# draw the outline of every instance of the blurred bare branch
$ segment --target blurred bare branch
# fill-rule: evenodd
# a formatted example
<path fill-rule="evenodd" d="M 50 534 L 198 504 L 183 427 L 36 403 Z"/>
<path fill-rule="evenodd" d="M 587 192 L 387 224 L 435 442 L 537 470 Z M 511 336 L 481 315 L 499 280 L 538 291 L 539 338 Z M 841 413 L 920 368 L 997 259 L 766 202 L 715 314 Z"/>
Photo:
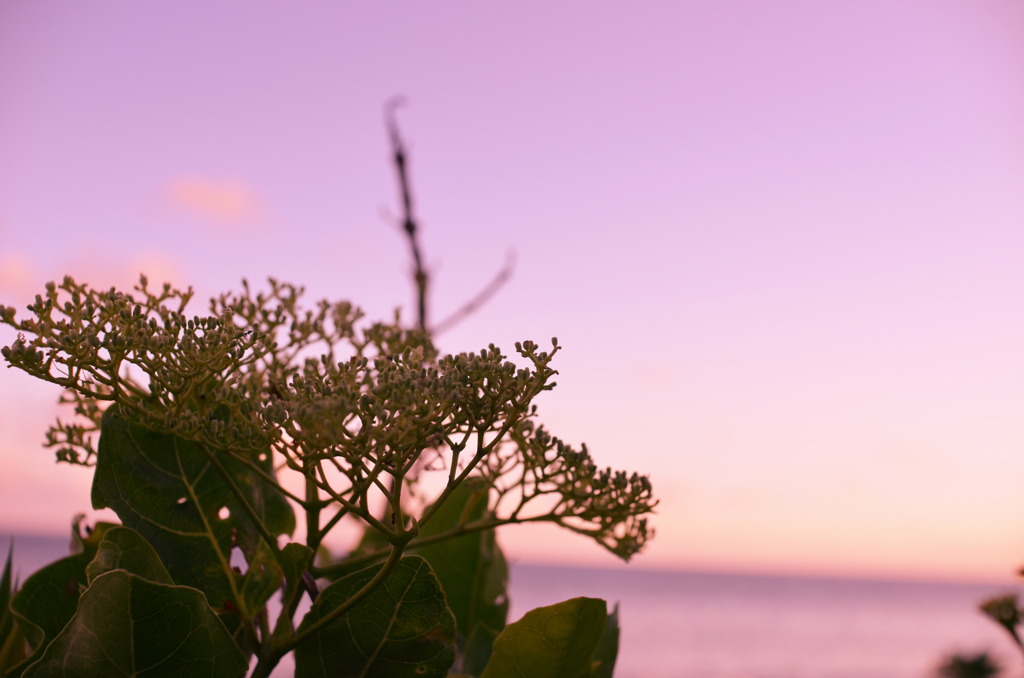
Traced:
<path fill-rule="evenodd" d="M 506 259 L 504 265 L 495 276 L 480 292 L 461 307 L 442 321 L 430 328 L 431 335 L 435 336 L 451 328 L 476 311 L 496 294 L 499 290 L 510 278 L 514 269 L 516 260 L 516 254 L 514 250 L 509 250 L 506 254 Z"/>
<path fill-rule="evenodd" d="M 403 97 L 394 97 L 385 104 L 385 116 L 393 152 L 393 159 L 398 179 L 402 208 L 401 227 L 408 240 L 414 263 L 413 276 L 416 294 L 417 316 L 417 327 L 434 335 L 449 329 L 476 311 L 494 296 L 510 278 L 515 266 L 516 256 L 514 251 L 508 251 L 504 264 L 491 281 L 474 296 L 441 322 L 431 327 L 428 322 L 428 305 L 429 273 L 425 267 L 419 240 L 419 227 L 414 214 L 412 195 L 407 165 L 407 153 L 396 121 L 395 110 L 406 102 Z"/>

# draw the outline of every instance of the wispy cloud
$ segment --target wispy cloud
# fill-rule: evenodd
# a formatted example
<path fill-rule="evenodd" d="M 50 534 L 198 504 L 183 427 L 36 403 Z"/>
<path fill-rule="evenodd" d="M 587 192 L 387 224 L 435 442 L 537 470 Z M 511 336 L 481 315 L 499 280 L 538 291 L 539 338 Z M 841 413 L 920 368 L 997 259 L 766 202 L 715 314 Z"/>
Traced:
<path fill-rule="evenodd" d="M 61 269 L 65 273 L 72 275 L 78 282 L 84 282 L 97 289 L 104 289 L 112 286 L 122 290 L 129 290 L 138 282 L 140 274 L 145 274 L 155 289 L 165 282 L 180 286 L 188 282 L 188 278 L 179 261 L 157 253 L 142 251 L 134 252 L 122 259 L 117 259 L 95 251 L 86 251 L 71 259 L 65 261 Z"/>
<path fill-rule="evenodd" d="M 34 280 L 33 267 L 31 260 L 27 257 L 18 253 L 8 253 L 0 258 L 0 289 L 6 293 L 24 293 L 29 290 Z"/>
<path fill-rule="evenodd" d="M 204 218 L 220 226 L 229 227 L 238 226 L 252 221 L 258 217 L 262 210 L 255 192 L 241 182 L 196 176 L 184 176 L 172 180 L 166 188 L 165 195 L 170 204 L 174 207 Z"/>
<path fill-rule="evenodd" d="M 51 280 L 59 282 L 65 275 L 70 275 L 78 281 L 97 289 L 104 289 L 112 286 L 124 290 L 129 290 L 139 281 L 139 275 L 144 273 L 149 279 L 152 286 L 157 287 L 165 282 L 182 287 L 190 281 L 180 262 L 159 253 L 142 251 L 119 258 L 97 250 L 85 250 L 68 259 L 64 259 L 54 265 L 42 266 L 26 255 L 16 252 L 0 255 L 0 303 L 21 307 L 35 295 L 42 292 L 46 281 Z"/>

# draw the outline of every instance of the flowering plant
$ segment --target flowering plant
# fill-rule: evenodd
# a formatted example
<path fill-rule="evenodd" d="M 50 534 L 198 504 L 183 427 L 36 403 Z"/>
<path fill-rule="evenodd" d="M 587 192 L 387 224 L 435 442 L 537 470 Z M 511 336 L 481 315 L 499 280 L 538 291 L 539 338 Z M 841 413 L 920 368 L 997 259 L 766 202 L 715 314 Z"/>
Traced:
<path fill-rule="evenodd" d="M 1 353 L 10 366 L 58 386 L 75 416 L 52 425 L 46 439 L 60 461 L 93 467 L 92 504 L 114 510 L 122 524 L 101 524 L 78 540 L 78 552 L 35 573 L 9 604 L 30 649 L 15 675 L 268 676 L 283 656 L 294 651 L 297 676 L 611 676 L 617 641 L 616 621 L 600 600 L 580 598 L 537 610 L 507 626 L 507 565 L 493 533 L 501 525 L 548 521 L 592 540 L 627 561 L 650 537 L 646 517 L 656 505 L 647 477 L 598 467 L 586 449 L 567 445 L 537 423 L 536 397 L 554 387 L 552 362 L 561 347 L 554 338 L 546 351 L 530 340 L 515 344 L 516 362 L 492 345 L 476 353 L 441 355 L 424 329 L 404 329 L 398 321 L 369 323 L 352 303 L 321 301 L 306 309 L 300 288 L 271 279 L 267 290 L 256 292 L 243 280 L 241 292 L 212 299 L 207 315 L 186 315 L 193 291 L 151 286 L 144 276 L 132 291 L 95 290 L 68 277 L 37 295 L 24 320 L 10 307 L 0 306 L 0 321 L 20 333 Z M 364 529 L 360 544 L 343 558 L 332 558 L 323 547 L 326 536 L 345 522 Z"/>

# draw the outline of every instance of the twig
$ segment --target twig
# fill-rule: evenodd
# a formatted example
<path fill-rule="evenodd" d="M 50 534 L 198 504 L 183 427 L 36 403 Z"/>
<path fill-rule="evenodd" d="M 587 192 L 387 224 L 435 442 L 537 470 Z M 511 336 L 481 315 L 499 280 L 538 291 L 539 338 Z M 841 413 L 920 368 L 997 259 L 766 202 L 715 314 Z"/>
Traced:
<path fill-rule="evenodd" d="M 478 293 L 453 313 L 436 325 L 428 328 L 428 316 L 427 301 L 429 282 L 429 272 L 424 268 L 422 250 L 419 243 L 419 227 L 414 215 L 412 196 L 407 167 L 407 155 L 395 117 L 395 110 L 406 101 L 402 97 L 396 97 L 385 103 L 385 112 L 399 186 L 403 213 L 400 225 L 408 240 L 414 263 L 413 275 L 417 300 L 417 326 L 433 336 L 449 329 L 476 311 L 491 298 L 510 278 L 515 266 L 516 256 L 514 251 L 507 252 L 505 263 L 492 280 Z"/>
<path fill-rule="evenodd" d="M 411 191 L 407 173 L 405 148 L 401 138 L 395 118 L 395 110 L 405 101 L 400 97 L 388 101 L 384 108 L 393 151 L 393 156 L 399 183 L 403 211 L 402 226 L 409 242 L 414 264 L 414 278 L 417 296 L 417 326 L 426 332 L 427 326 L 427 295 L 429 276 L 423 265 L 423 259 L 418 240 L 418 228 L 413 212 Z"/>
<path fill-rule="evenodd" d="M 510 278 L 514 269 L 516 260 L 516 254 L 514 250 L 509 250 L 506 255 L 506 262 L 493 279 L 478 293 L 461 307 L 438 324 L 430 328 L 431 335 L 435 336 L 451 328 L 473 313 L 495 295 L 498 291 Z"/>

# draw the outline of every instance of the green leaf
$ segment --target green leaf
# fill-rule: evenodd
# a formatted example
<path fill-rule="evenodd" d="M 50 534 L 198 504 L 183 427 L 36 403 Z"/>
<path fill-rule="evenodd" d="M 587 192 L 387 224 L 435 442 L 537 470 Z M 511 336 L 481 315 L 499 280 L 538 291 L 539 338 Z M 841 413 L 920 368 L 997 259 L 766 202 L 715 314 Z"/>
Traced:
<path fill-rule="evenodd" d="M 87 579 L 90 583 L 97 577 L 111 570 L 124 570 L 154 583 L 175 584 L 155 550 L 138 532 L 126 527 L 117 527 L 107 532 L 95 556 L 86 568 Z M 280 585 L 283 579 L 280 567 L 273 559 L 273 554 L 261 540 L 253 565 L 241 579 L 240 598 L 250 605 L 247 609 L 258 610 Z M 238 615 L 232 613 L 222 613 L 222 619 L 245 650 L 250 652 L 254 649 L 247 634 L 240 628 Z"/>
<path fill-rule="evenodd" d="M 507 593 L 508 567 L 504 556 L 496 541 L 495 531 L 492 529 L 470 533 L 411 550 L 427 560 L 442 586 L 449 606 L 455 616 L 460 640 L 460 646 L 464 647 L 477 625 L 484 625 L 495 636 L 505 627 L 509 604 Z M 488 515 L 488 495 L 489 485 L 483 478 L 470 478 L 454 489 L 421 531 L 420 539 L 443 533 L 484 518 Z"/>
<path fill-rule="evenodd" d="M 12 576 L 12 567 L 13 543 L 9 546 L 8 553 L 2 575 L 0 578 L 0 643 L 9 635 L 14 626 L 13 618 L 11 616 L 9 608 L 10 599 L 13 593 Z"/>
<path fill-rule="evenodd" d="M 248 665 L 245 657 L 200 591 L 192 588 L 152 582 L 123 570 L 114 570 L 98 575 L 82 595 L 75 615 L 43 653 L 42 657 L 25 670 L 24 678 L 120 677 L 149 678 L 192 676 L 235 678 L 244 673 Z"/>
<path fill-rule="evenodd" d="M 480 678 L 588 678 L 591 674 L 592 656 L 601 638 L 607 615 L 606 606 L 604 600 L 580 597 L 530 611 L 520 620 L 509 625 L 495 641 L 492 658 Z"/>
<path fill-rule="evenodd" d="M 94 508 L 111 507 L 127 526 L 137 530 L 155 549 L 175 582 L 201 589 L 214 608 L 239 609 L 254 615 L 257 610 L 246 607 L 255 601 L 239 600 L 241 583 L 230 565 L 232 548 L 239 547 L 249 563 L 253 563 L 261 540 L 257 526 L 251 521 L 227 481 L 197 444 L 175 436 L 155 432 L 125 419 L 117 406 L 111 406 L 103 415 L 92 494 Z M 227 474 L 272 534 L 291 534 L 295 526 L 294 513 L 285 498 L 249 465 L 225 453 L 214 452 Z M 272 464 L 269 448 L 264 459 L 252 462 L 272 475 Z"/>
<path fill-rule="evenodd" d="M 126 527 L 116 527 L 107 531 L 99 545 L 97 552 L 86 568 L 86 577 L 89 584 L 97 577 L 108 571 L 119 569 L 128 571 L 152 582 L 170 584 L 174 583 L 155 550 L 138 532 Z"/>
<path fill-rule="evenodd" d="M 86 569 L 96 552 L 106 532 L 117 526 L 109 523 L 98 523 L 92 533 L 83 540 L 79 538 L 76 543 L 81 552 L 58 560 L 42 568 L 28 578 L 11 600 L 10 608 L 34 651 L 34 657 L 55 637 L 75 613 L 81 591 L 87 584 Z"/>
<path fill-rule="evenodd" d="M 444 678 L 455 657 L 455 621 L 436 578 L 425 560 L 415 555 L 400 560 L 388 576 L 365 597 L 340 617 L 297 647 L 295 651 L 296 678 L 347 678 L 351 677 L 396 678 Z M 340 606 L 371 581 L 384 565 L 375 565 L 336 581 L 321 592 L 299 628 L 299 633 Z"/>
<path fill-rule="evenodd" d="M 12 564 L 13 542 L 9 548 L 2 576 L 0 576 L 0 674 L 6 674 L 6 672 L 24 661 L 28 654 L 28 644 L 20 627 L 15 623 L 9 605 L 16 586 L 12 582 Z"/>
<path fill-rule="evenodd" d="M 289 588 L 293 586 L 297 587 L 303 575 L 308 569 L 313 559 L 313 551 L 308 547 L 300 543 L 292 542 L 284 546 L 281 555 L 281 563 L 285 580 Z"/>
<path fill-rule="evenodd" d="M 619 618 L 619 606 L 617 602 L 608 617 L 602 635 L 592 655 L 592 663 L 591 678 L 613 678 L 614 668 L 618 653 L 620 633 Z"/>
<path fill-rule="evenodd" d="M 275 558 L 275 554 L 265 542 L 261 540 L 255 554 L 250 560 L 248 569 L 242 581 L 241 596 L 248 610 L 259 610 L 264 604 L 281 586 L 284 580 L 284 571 Z"/>
<path fill-rule="evenodd" d="M 26 661 L 29 651 L 27 640 L 19 626 L 13 625 L 8 633 L 2 639 L 0 646 L 0 674 L 14 676 L 18 675 L 17 667 Z"/>

